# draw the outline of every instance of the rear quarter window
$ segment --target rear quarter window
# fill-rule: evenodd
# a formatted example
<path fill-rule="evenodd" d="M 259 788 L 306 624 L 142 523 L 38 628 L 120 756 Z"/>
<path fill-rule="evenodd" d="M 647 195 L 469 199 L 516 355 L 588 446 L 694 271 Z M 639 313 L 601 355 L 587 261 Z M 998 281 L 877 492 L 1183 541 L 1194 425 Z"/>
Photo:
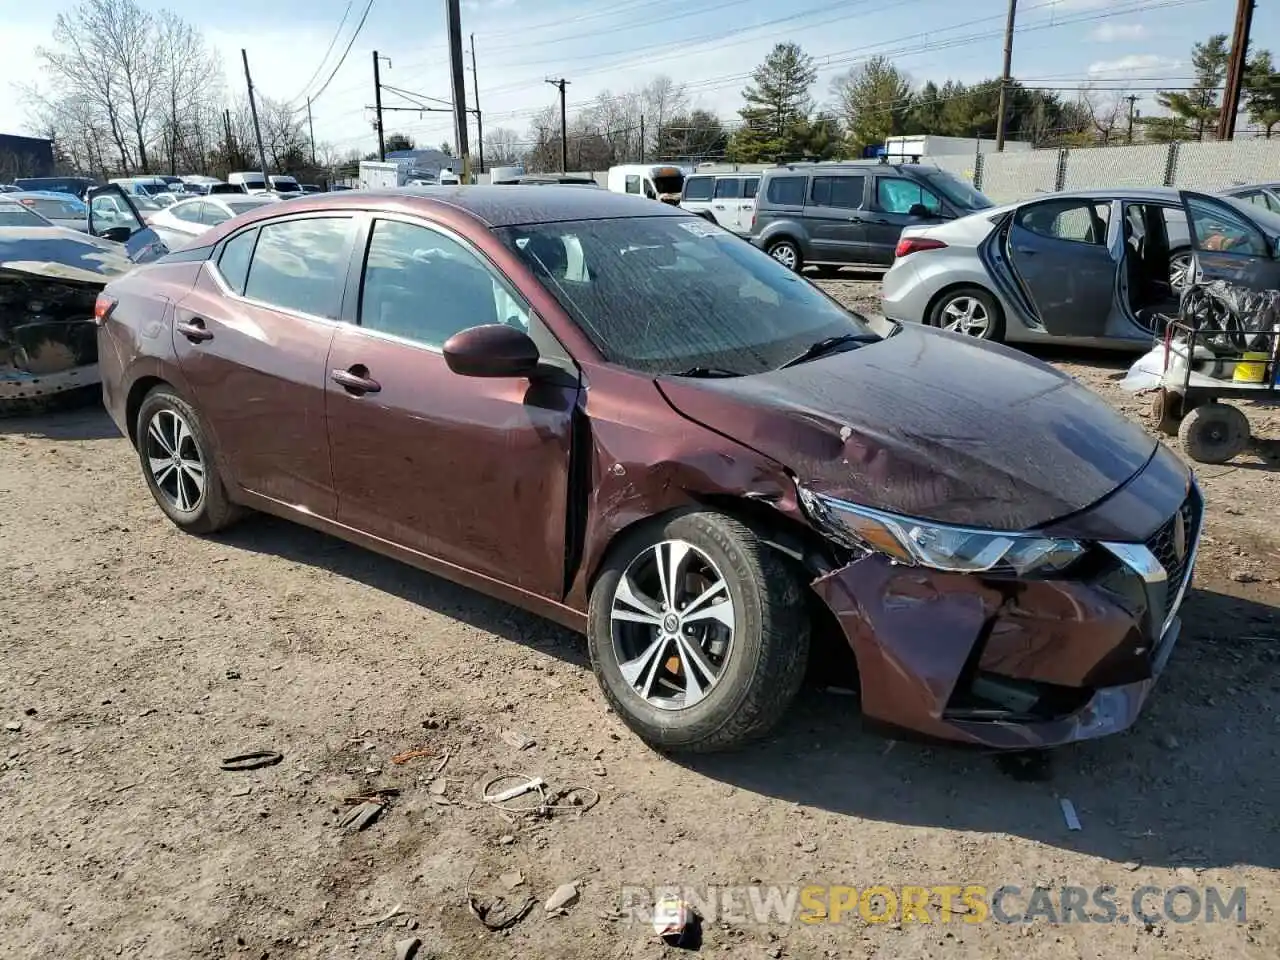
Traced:
<path fill-rule="evenodd" d="M 766 195 L 770 204 L 797 206 L 803 205 L 806 187 L 807 177 L 801 176 L 782 176 L 769 179 Z"/>
<path fill-rule="evenodd" d="M 218 270 L 229 287 L 238 294 L 243 295 L 253 250 L 258 230 L 248 230 L 230 239 L 224 246 L 217 262 Z"/>

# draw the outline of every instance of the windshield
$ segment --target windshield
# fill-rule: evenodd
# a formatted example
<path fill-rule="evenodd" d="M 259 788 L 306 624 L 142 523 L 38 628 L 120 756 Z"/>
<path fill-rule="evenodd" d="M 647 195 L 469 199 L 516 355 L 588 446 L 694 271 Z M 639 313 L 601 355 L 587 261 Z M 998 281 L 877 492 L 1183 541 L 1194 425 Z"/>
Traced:
<path fill-rule="evenodd" d="M 646 374 L 677 374 L 699 366 L 749 375 L 777 368 L 819 340 L 835 336 L 872 333 L 863 319 L 845 311 L 808 281 L 730 233 L 695 217 L 643 217 L 514 226 L 496 232 L 530 264 L 538 278 L 586 333 L 607 360 Z"/>
<path fill-rule="evenodd" d="M 0 200 L 0 227 L 12 227 L 49 226 L 48 222 L 27 207 L 15 202 Z"/>
<path fill-rule="evenodd" d="M 25 198 L 20 201 L 23 205 L 33 209 L 42 216 L 49 219 L 86 219 L 88 215 L 88 206 L 75 197 L 69 196 L 65 199 L 59 198 Z"/>
<path fill-rule="evenodd" d="M 280 192 L 299 192 L 301 189 L 296 181 L 288 178 L 272 178 L 271 182 L 274 189 Z"/>
<path fill-rule="evenodd" d="M 994 206 L 992 201 L 965 181 L 945 171 L 921 167 L 920 172 L 925 181 L 940 192 L 953 204 L 963 209 L 973 211 L 988 209 Z"/>
<path fill-rule="evenodd" d="M 683 175 L 678 174 L 673 176 L 655 176 L 653 179 L 654 186 L 657 191 L 662 194 L 679 194 L 682 192 L 684 179 Z"/>

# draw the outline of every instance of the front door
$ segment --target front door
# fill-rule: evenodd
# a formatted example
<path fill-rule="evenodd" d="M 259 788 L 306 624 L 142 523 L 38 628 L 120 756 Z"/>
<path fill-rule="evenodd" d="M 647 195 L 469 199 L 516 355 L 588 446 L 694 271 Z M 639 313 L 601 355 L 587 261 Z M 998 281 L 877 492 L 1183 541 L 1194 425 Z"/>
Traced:
<path fill-rule="evenodd" d="M 870 263 L 868 258 L 864 203 L 865 176 L 816 176 L 811 177 L 809 195 L 806 201 L 804 215 L 811 238 L 811 260 L 826 263 Z"/>
<path fill-rule="evenodd" d="M 1226 280 L 1255 290 L 1280 289 L 1280 252 L 1276 239 L 1266 233 L 1240 209 L 1220 198 L 1182 190 L 1181 197 L 1187 215 L 1196 265 L 1196 278 L 1201 281 Z"/>
<path fill-rule="evenodd" d="M 447 339 L 463 329 L 489 323 L 511 323 L 536 334 L 537 321 L 490 265 L 458 238 L 417 221 L 381 217 L 373 222 L 367 250 L 357 323 L 338 331 L 329 356 L 328 417 L 340 522 L 373 536 L 544 596 L 563 597 L 571 424 L 578 399 L 578 381 L 468 378 L 451 373 L 440 350 Z"/>
<path fill-rule="evenodd" d="M 917 181 L 897 176 L 877 175 L 872 208 L 865 223 L 871 263 L 890 267 L 894 260 L 895 251 L 903 229 L 908 226 L 934 224 L 942 221 L 943 206 L 941 200 L 930 190 Z"/>
<path fill-rule="evenodd" d="M 119 184 L 108 184 L 92 188 L 86 194 L 86 202 L 89 208 L 87 224 L 89 234 L 124 244 L 126 256 L 135 263 L 146 263 L 168 253 L 168 247 L 162 238 L 148 226 L 137 208 Z"/>
<path fill-rule="evenodd" d="M 1058 198 L 1025 205 L 1016 212 L 1008 232 L 1007 255 L 1014 272 L 1035 310 L 1036 317 L 1048 333 L 1059 336 L 1084 337 L 1104 335 L 1116 298 L 1119 266 L 1108 246 L 1111 202 L 1085 198 Z"/>
<path fill-rule="evenodd" d="M 332 520 L 337 514 L 325 420 L 328 351 L 341 313 L 344 283 L 349 269 L 356 230 L 353 217 L 327 215 L 274 221 L 233 234 L 205 266 L 193 290 L 175 305 L 173 342 L 183 373 L 193 389 L 198 410 L 209 425 L 238 485 L 289 506 Z"/>

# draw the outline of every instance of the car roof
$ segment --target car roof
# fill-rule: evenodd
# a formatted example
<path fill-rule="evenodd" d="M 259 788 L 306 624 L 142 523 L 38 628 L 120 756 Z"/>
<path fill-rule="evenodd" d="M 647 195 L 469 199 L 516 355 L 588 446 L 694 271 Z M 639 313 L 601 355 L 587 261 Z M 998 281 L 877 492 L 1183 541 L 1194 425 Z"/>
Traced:
<path fill-rule="evenodd" d="M 370 199 L 424 201 L 424 206 L 438 204 L 461 210 L 490 227 L 578 220 L 671 216 L 686 217 L 690 215 L 676 207 L 642 197 L 603 190 L 583 190 L 580 186 L 555 184 L 525 191 L 512 189 L 510 185 L 420 186 L 368 191 L 343 191 L 340 198 L 327 193 L 290 201 L 290 210 L 338 208 L 358 208 Z"/>
<path fill-rule="evenodd" d="M 5 199 L 18 201 L 25 198 L 38 199 L 60 200 L 64 201 L 71 200 L 82 203 L 80 199 L 73 194 L 60 191 L 17 191 L 4 193 Z"/>

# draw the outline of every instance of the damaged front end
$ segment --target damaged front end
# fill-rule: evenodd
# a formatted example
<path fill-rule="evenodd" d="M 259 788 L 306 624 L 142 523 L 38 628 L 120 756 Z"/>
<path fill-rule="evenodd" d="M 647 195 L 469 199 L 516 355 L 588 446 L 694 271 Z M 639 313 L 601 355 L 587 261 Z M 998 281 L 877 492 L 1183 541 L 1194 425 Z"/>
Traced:
<path fill-rule="evenodd" d="M 0 417 L 40 412 L 56 402 L 83 396 L 99 384 L 94 313 L 97 295 L 109 281 L 129 271 L 134 266 L 120 244 L 72 231 L 52 228 L 0 228 Z"/>

